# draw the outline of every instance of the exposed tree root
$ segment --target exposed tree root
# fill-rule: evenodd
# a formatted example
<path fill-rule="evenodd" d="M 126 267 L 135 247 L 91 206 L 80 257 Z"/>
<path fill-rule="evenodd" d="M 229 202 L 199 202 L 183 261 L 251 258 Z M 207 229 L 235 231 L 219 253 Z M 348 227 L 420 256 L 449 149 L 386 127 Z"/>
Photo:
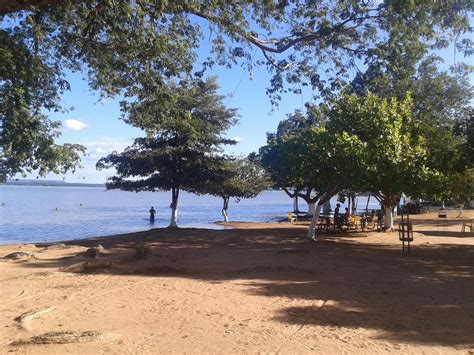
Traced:
<path fill-rule="evenodd" d="M 100 338 L 102 334 L 96 331 L 73 332 L 71 331 L 63 331 L 59 332 L 49 332 L 39 335 L 24 339 L 17 340 L 9 344 L 14 346 L 23 345 L 53 344 L 66 344 L 73 343 L 88 342 L 93 341 Z"/>
<path fill-rule="evenodd" d="M 4 259 L 15 260 L 23 260 L 36 259 L 36 255 L 34 253 L 24 252 L 15 252 L 5 256 Z"/>
<path fill-rule="evenodd" d="M 123 262 L 116 260 L 97 260 L 89 262 L 81 262 L 66 266 L 59 269 L 61 271 L 77 273 L 86 272 L 92 272 L 95 270 L 109 268 L 115 268 L 120 266 Z"/>

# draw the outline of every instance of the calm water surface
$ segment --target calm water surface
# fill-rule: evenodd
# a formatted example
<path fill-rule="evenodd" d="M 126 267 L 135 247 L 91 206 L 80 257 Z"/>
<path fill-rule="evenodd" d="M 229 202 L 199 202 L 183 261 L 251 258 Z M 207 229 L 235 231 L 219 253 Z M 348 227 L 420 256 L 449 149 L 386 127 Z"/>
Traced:
<path fill-rule="evenodd" d="M 106 191 L 100 187 L 48 187 L 26 186 L 0 186 L 0 244 L 66 240 L 138 231 L 169 226 L 171 209 L 169 208 L 171 196 L 169 192 L 143 192 L 137 193 L 114 190 Z M 229 208 L 229 213 L 231 221 L 271 221 L 285 216 L 286 212 L 292 209 L 292 201 L 282 191 L 267 191 L 254 199 L 242 200 L 238 203 L 232 201 Z M 178 215 L 178 226 L 186 227 L 222 228 L 214 223 L 221 220 L 222 199 L 210 196 L 202 196 L 181 192 L 180 195 Z M 149 225 L 148 212 L 152 205 L 157 212 L 154 225 Z"/>
<path fill-rule="evenodd" d="M 106 191 L 100 187 L 48 187 L 26 186 L 5 186 L 0 186 L 0 244 L 22 243 L 67 240 L 139 231 L 168 226 L 170 219 L 170 201 L 171 197 L 169 192 L 143 192 L 137 193 L 114 190 Z M 230 202 L 229 213 L 231 221 L 267 222 L 284 218 L 287 212 L 293 209 L 292 200 L 282 191 L 267 191 L 253 199 L 240 200 L 240 203 Z M 182 227 L 223 228 L 213 222 L 221 221 L 222 199 L 209 196 L 202 196 L 181 192 L 179 202 L 178 225 Z M 154 225 L 150 225 L 148 218 L 148 211 L 152 205 L 157 212 Z M 300 209 L 304 209 L 306 204 L 300 200 Z"/>

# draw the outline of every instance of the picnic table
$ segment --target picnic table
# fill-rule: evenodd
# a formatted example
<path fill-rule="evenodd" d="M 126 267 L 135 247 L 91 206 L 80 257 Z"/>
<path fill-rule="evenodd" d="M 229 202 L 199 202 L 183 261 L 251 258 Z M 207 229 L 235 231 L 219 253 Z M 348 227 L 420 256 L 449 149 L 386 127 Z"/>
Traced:
<path fill-rule="evenodd" d="M 363 217 L 361 216 L 352 215 L 347 219 L 343 216 L 341 214 L 336 222 L 333 214 L 327 215 L 320 215 L 319 220 L 317 226 L 317 230 L 320 231 L 326 230 L 327 231 L 334 231 L 338 230 L 343 231 L 344 229 L 349 230 L 356 230 L 360 227 L 363 231 L 365 228 L 365 223 Z"/>

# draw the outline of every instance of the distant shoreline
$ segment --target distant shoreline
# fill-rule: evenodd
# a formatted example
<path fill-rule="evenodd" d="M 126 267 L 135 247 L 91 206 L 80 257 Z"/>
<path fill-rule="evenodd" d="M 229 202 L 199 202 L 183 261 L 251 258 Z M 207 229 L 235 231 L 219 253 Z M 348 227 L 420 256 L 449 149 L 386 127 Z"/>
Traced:
<path fill-rule="evenodd" d="M 22 180 L 8 180 L 4 183 L 0 184 L 0 186 L 34 186 L 55 187 L 101 187 L 105 188 L 105 184 L 83 183 L 70 183 L 58 180 L 41 180 L 26 179 Z"/>

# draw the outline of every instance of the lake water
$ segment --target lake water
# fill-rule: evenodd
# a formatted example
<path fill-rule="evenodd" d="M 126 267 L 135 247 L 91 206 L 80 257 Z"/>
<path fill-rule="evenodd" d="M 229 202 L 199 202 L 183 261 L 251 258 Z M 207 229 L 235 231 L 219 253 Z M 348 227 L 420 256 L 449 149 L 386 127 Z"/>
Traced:
<path fill-rule="evenodd" d="M 2 185 L 0 189 L 0 244 L 28 243 L 78 239 L 139 231 L 169 226 L 171 209 L 169 208 L 171 196 L 170 192 L 143 192 L 137 193 L 114 190 L 106 191 L 100 187 L 59 187 L 13 186 Z M 292 200 L 282 191 L 266 191 L 254 199 L 244 199 L 237 203 L 232 200 L 229 207 L 230 221 L 269 222 L 285 218 L 287 212 L 293 209 Z M 221 228 L 215 221 L 221 221 L 222 199 L 209 196 L 202 196 L 181 192 L 179 200 L 178 225 L 182 227 Z M 152 205 L 157 212 L 154 225 L 150 225 L 148 211 Z M 363 197 L 359 199 L 359 207 L 364 208 L 366 199 Z M 306 204 L 300 199 L 300 209 L 304 211 Z M 332 203 L 334 207 L 335 199 Z"/>

